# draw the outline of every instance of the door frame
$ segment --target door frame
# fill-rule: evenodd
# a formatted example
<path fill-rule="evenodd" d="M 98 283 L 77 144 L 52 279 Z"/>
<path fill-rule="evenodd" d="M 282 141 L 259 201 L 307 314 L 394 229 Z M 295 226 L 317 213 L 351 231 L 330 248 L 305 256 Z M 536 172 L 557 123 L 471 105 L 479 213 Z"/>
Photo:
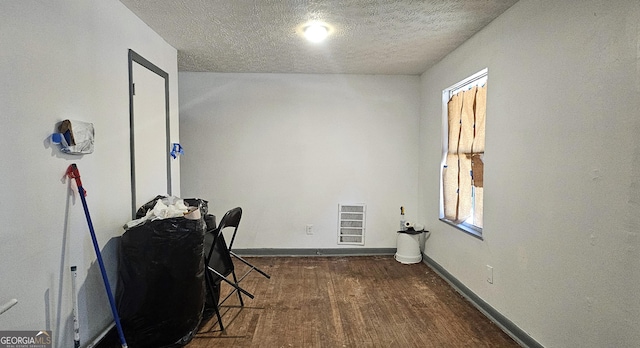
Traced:
<path fill-rule="evenodd" d="M 132 218 L 135 219 L 137 209 L 136 204 L 135 162 L 134 111 L 134 99 L 133 62 L 137 63 L 163 78 L 165 83 L 165 87 L 166 139 L 165 149 L 166 157 L 167 179 L 167 193 L 172 196 L 171 173 L 171 163 L 169 154 L 170 142 L 170 119 L 169 96 L 169 75 L 164 71 L 131 49 L 129 49 L 128 54 L 129 84 L 129 97 L 130 103 L 129 107 L 130 117 L 130 144 L 131 176 Z"/>

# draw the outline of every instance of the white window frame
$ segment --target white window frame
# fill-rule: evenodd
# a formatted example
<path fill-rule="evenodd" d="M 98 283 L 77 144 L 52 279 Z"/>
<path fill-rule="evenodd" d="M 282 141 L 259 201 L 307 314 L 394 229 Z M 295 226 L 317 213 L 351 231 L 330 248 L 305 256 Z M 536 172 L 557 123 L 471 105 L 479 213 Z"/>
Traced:
<path fill-rule="evenodd" d="M 482 239 L 483 228 L 466 221 L 459 224 L 444 218 L 443 174 L 443 169 L 446 163 L 448 148 L 448 103 L 452 96 L 461 91 L 467 90 L 475 86 L 484 86 L 488 79 L 488 68 L 485 68 L 480 71 L 465 79 L 443 90 L 442 95 L 442 149 L 440 171 L 440 187 L 439 210 L 439 216 L 440 220 L 469 234 L 478 238 Z M 475 193 L 475 189 L 472 187 L 473 192 L 472 197 Z M 474 216 L 471 213 L 471 218 Z M 472 206 L 472 213 L 474 208 Z"/>

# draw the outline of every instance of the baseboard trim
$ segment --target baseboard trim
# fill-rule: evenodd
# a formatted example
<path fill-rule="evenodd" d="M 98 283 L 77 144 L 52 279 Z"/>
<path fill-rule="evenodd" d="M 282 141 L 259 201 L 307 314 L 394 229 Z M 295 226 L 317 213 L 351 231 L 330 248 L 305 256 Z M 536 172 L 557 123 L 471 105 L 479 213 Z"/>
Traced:
<path fill-rule="evenodd" d="M 476 307 L 482 313 L 499 327 L 519 344 L 523 347 L 534 348 L 545 348 L 541 344 L 536 341 L 524 331 L 511 321 L 492 307 L 478 296 L 472 291 L 435 261 L 423 253 L 423 262 L 438 274 L 454 288 L 458 292 Z"/>
<path fill-rule="evenodd" d="M 234 249 L 233 251 L 237 254 L 243 256 L 270 256 L 293 257 L 331 256 L 360 256 L 393 255 L 395 254 L 396 250 L 395 248 L 339 248 L 317 249 L 300 249 L 263 248 L 259 249 Z"/>

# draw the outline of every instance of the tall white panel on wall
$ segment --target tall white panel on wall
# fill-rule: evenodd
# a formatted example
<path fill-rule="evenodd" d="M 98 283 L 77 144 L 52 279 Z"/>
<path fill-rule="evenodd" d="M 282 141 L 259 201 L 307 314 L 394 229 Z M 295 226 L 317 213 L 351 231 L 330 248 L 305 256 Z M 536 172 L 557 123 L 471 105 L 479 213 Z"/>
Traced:
<path fill-rule="evenodd" d="M 365 216 L 366 208 L 365 204 L 339 204 L 339 215 L 338 238 L 338 244 L 364 245 L 365 229 Z"/>
<path fill-rule="evenodd" d="M 170 194 L 170 180 L 168 176 L 167 121 L 165 86 L 165 77 L 161 76 L 136 62 L 132 62 L 132 74 L 135 87 L 132 118 L 132 141 L 135 145 L 132 149 L 133 167 L 133 184 L 135 191 L 135 201 L 132 208 L 134 213 L 141 206 L 158 195 Z"/>

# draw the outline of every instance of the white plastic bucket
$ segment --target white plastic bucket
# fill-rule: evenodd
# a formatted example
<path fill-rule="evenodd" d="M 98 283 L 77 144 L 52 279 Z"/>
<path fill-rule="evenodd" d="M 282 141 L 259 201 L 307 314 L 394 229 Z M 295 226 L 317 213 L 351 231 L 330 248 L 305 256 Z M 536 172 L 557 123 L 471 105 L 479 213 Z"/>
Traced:
<path fill-rule="evenodd" d="M 395 255 L 395 259 L 399 262 L 405 264 L 409 264 L 418 263 L 422 261 L 422 255 L 420 249 L 420 237 L 422 233 L 411 234 L 399 232 L 397 234 L 397 251 Z"/>

